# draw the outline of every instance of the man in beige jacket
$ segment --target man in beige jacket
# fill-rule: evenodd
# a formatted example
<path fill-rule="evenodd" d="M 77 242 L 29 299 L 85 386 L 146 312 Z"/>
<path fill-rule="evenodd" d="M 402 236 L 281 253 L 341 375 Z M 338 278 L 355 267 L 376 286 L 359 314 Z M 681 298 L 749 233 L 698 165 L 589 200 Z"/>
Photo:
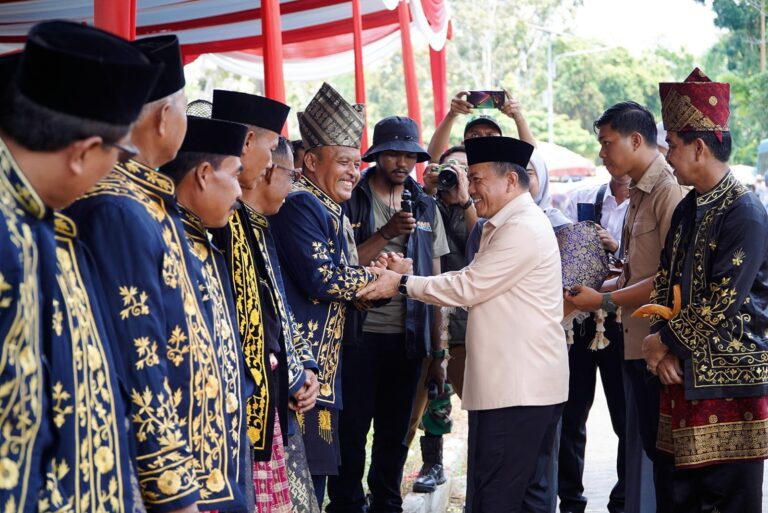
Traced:
<path fill-rule="evenodd" d="M 622 241 L 623 264 L 621 276 L 604 282 L 601 292 L 581 285 L 574 287 L 576 294 L 566 294 L 566 299 L 582 311 L 592 311 L 600 308 L 610 313 L 621 307 L 624 343 L 624 382 L 627 408 L 626 423 L 626 513 L 665 513 L 669 511 L 668 484 L 663 476 L 654 476 L 651 463 L 657 459 L 656 438 L 659 416 L 659 396 L 661 384 L 647 369 L 642 353 L 642 342 L 651 330 L 647 319 L 630 317 L 636 308 L 650 301 L 654 278 L 674 210 L 687 191 L 679 185 L 671 168 L 657 148 L 657 130 L 653 115 L 644 107 L 634 102 L 622 102 L 607 109 L 595 122 L 601 148 L 600 155 L 612 177 L 630 176 L 629 208 L 625 220 Z"/>
<path fill-rule="evenodd" d="M 488 219 L 484 228 L 479 251 L 471 264 L 462 270 L 429 277 L 402 275 L 389 271 L 373 270 L 380 277 L 359 292 L 360 297 L 375 299 L 402 294 L 431 304 L 468 307 L 467 346 L 463 407 L 469 411 L 469 445 L 467 513 L 512 513 L 520 510 L 540 452 L 552 445 L 558 421 L 568 394 L 568 362 L 566 342 L 560 323 L 562 316 L 562 286 L 559 250 L 550 222 L 528 193 L 528 177 L 525 169 L 533 149 L 531 145 L 513 138 L 491 137 L 466 140 L 470 184 L 469 189 L 479 215 Z"/>

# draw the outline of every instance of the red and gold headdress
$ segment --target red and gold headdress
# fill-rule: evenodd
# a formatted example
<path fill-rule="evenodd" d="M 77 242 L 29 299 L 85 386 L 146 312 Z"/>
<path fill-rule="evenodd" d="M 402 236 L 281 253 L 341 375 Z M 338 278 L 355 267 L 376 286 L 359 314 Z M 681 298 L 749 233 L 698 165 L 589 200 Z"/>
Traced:
<path fill-rule="evenodd" d="M 660 83 L 659 87 L 662 104 L 662 116 L 666 131 L 682 132 L 689 131 L 713 131 L 721 141 L 722 131 L 728 131 L 730 84 L 724 83 L 712 82 L 697 66 L 683 83 Z"/>

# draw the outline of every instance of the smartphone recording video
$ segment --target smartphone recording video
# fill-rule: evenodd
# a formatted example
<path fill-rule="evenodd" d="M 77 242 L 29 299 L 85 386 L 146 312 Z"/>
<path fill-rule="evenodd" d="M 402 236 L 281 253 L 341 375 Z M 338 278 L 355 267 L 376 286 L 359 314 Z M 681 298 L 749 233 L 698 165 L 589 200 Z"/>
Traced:
<path fill-rule="evenodd" d="M 492 108 L 500 109 L 503 105 L 506 99 L 505 91 L 493 91 L 479 90 L 477 91 L 470 91 L 467 97 L 467 101 L 472 104 L 474 108 L 481 109 L 494 109 Z"/>

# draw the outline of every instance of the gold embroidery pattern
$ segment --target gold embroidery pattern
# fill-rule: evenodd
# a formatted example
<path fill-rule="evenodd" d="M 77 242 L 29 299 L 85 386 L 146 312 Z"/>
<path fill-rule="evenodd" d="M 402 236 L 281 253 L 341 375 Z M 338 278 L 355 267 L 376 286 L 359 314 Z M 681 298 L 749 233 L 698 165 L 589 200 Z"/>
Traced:
<path fill-rule="evenodd" d="M 318 329 L 318 321 L 309 319 L 306 326 L 302 323 L 296 323 L 296 331 L 300 337 L 309 342 L 313 349 L 313 353 L 317 355 L 316 360 L 319 370 L 318 379 L 320 387 L 318 401 L 324 403 L 331 404 L 335 403 L 335 380 L 338 368 L 343 328 L 345 320 L 346 308 L 341 302 L 336 301 L 329 303 L 328 312 L 321 335 L 316 338 L 315 334 Z"/>
<path fill-rule="evenodd" d="M 30 228 L 21 217 L 22 210 L 39 219 L 43 217 L 45 208 L 38 196 L 30 188 L 24 189 L 18 182 L 25 183 L 23 176 L 17 173 L 11 157 L 4 143 L 0 139 L 0 221 L 5 223 L 19 269 L 15 290 L 4 278 L 0 279 L 0 308 L 4 309 L 4 317 L 12 318 L 0 348 L 0 376 L 8 377 L 0 382 L 0 488 L 11 491 L 5 504 L 0 504 L 3 511 L 24 511 L 26 507 L 26 495 L 32 470 L 30 464 L 42 415 L 42 367 L 37 362 L 41 361 L 40 348 L 40 306 L 38 300 L 38 251 Z"/>
<path fill-rule="evenodd" d="M 299 361 L 303 364 L 307 362 L 314 362 L 314 356 L 311 347 L 311 342 L 302 336 L 302 332 L 298 329 L 299 323 L 296 322 L 295 316 L 291 312 L 290 317 L 290 321 L 292 326 L 293 340 L 294 348 L 299 358 Z"/>
<path fill-rule="evenodd" d="M 303 384 L 305 378 L 303 365 L 294 346 L 296 341 L 305 346 L 304 351 L 309 351 L 311 360 L 311 348 L 300 337 L 293 334 L 293 320 L 289 318 L 284 299 L 277 286 L 278 281 L 275 272 L 275 265 L 280 263 L 272 262 L 266 242 L 269 226 L 267 220 L 261 215 L 246 205 L 245 208 L 252 223 L 252 230 L 268 274 L 270 289 L 274 303 L 277 307 L 286 350 L 289 381 L 289 389 L 293 388 L 300 380 Z"/>
<path fill-rule="evenodd" d="M 58 300 L 53 300 L 53 305 L 54 311 L 52 317 L 52 327 L 54 332 L 57 336 L 61 336 L 63 328 L 63 314 L 60 308 L 60 304 Z"/>
<path fill-rule="evenodd" d="M 245 362 L 256 384 L 255 393 L 247 399 L 248 436 L 255 450 L 265 450 L 267 441 L 266 431 L 269 399 L 269 391 L 266 380 L 265 367 L 265 346 L 256 269 L 241 217 L 241 210 L 237 210 L 230 220 L 229 224 L 232 240 L 232 245 L 230 253 L 236 314 Z"/>
<path fill-rule="evenodd" d="M 147 367 L 151 367 L 159 364 L 159 359 L 157 355 L 157 341 L 152 341 L 147 337 L 140 337 L 134 340 L 134 344 L 138 357 L 135 364 L 137 369 L 141 370 Z"/>
<path fill-rule="evenodd" d="M 64 403 L 70 402 L 71 394 L 63 389 L 63 386 L 61 382 L 57 382 L 52 388 L 52 398 L 54 403 L 52 408 L 55 414 L 54 420 L 55 425 L 60 428 L 66 423 L 66 415 L 71 415 L 74 411 L 74 407 L 70 404 L 64 406 Z"/>
<path fill-rule="evenodd" d="M 239 351 L 231 317 L 222 286 L 221 277 L 211 249 L 207 244 L 207 233 L 200 220 L 191 212 L 180 206 L 186 237 L 191 246 L 205 249 L 193 253 L 193 257 L 199 258 L 204 288 L 207 292 L 207 302 L 212 314 L 211 332 L 204 330 L 205 338 L 198 347 L 200 371 L 194 374 L 195 389 L 206 391 L 195 395 L 195 404 L 203 413 L 202 418 L 194 419 L 200 426 L 204 437 L 199 443 L 193 438 L 193 448 L 210 471 L 203 481 L 206 485 L 201 491 L 201 497 L 212 503 L 219 500 L 225 495 L 230 499 L 233 495 L 230 482 L 226 478 L 228 459 L 236 463 L 240 460 L 240 434 L 242 427 L 242 419 L 239 401 L 242 396 Z M 233 474 L 238 482 L 240 466 L 236 465 Z M 228 444 L 224 430 L 228 430 L 233 445 Z M 196 313 L 202 320 L 202 312 L 198 309 Z M 227 418 L 231 424 L 225 425 Z"/>
<path fill-rule="evenodd" d="M 104 505 L 108 504 L 113 511 L 123 511 L 124 476 L 119 471 L 115 471 L 115 461 L 120 461 L 126 448 L 120 447 L 118 441 L 118 425 L 114 394 L 118 392 L 112 389 L 111 369 L 92 315 L 89 297 L 83 284 L 72 239 L 57 229 L 57 283 L 65 302 L 72 354 L 74 358 L 72 363 L 74 410 L 77 417 L 77 426 L 74 431 L 76 437 L 77 461 L 68 463 L 80 476 L 75 480 L 77 487 L 74 491 L 74 503 L 77 511 L 87 511 L 99 504 Z M 70 221 L 57 213 L 59 221 Z M 60 429 L 64 424 L 59 425 L 57 414 L 56 423 Z M 68 408 L 61 411 L 63 417 Z"/>
<path fill-rule="evenodd" d="M 52 512 L 61 513 L 67 511 L 73 511 L 74 501 L 74 497 L 70 496 L 65 500 L 61 493 L 62 486 L 61 481 L 70 473 L 70 468 L 66 461 L 53 459 L 47 469 L 45 479 L 45 488 L 38 500 L 38 513 L 45 513 Z M 76 511 L 87 511 L 87 509 L 83 508 Z M 90 496 L 86 495 L 86 501 Z M 91 505 L 86 502 L 86 506 Z M 109 506 L 113 506 L 112 502 Z"/>
<path fill-rule="evenodd" d="M 2 273 L 0 273 L 0 308 L 4 309 L 9 307 L 12 303 L 13 298 L 11 294 L 6 295 L 7 293 L 12 291 L 11 285 L 7 283 Z"/>
<path fill-rule="evenodd" d="M 693 380 L 694 388 L 733 386 L 751 386 L 764 383 L 768 380 L 768 355 L 758 349 L 757 345 L 750 340 L 745 325 L 751 318 L 743 313 L 727 317 L 726 312 L 734 304 L 737 293 L 727 276 L 715 284 L 705 280 L 709 242 L 709 234 L 716 219 L 747 191 L 731 174 L 713 190 L 697 199 L 697 206 L 707 205 L 717 201 L 721 203 L 706 211 L 697 229 L 693 244 L 693 271 L 690 281 L 690 290 L 684 291 L 688 298 L 679 316 L 669 322 L 669 327 L 679 343 L 692 352 Z M 681 237 L 676 233 L 672 250 L 673 271 L 678 278 L 682 276 L 683 254 L 685 248 L 681 248 Z M 721 329 L 732 335 L 730 339 L 722 339 L 718 334 Z M 749 257 L 738 251 L 740 260 Z M 665 300 L 669 301 L 669 288 Z"/>
<path fill-rule="evenodd" d="M 162 448 L 161 452 L 140 457 L 137 471 L 145 502 L 152 504 L 166 503 L 193 493 L 200 482 L 200 504 L 214 504 L 232 499 L 234 494 L 229 481 L 223 478 L 227 473 L 227 462 L 233 450 L 229 446 L 225 432 L 223 408 L 225 399 L 221 394 L 219 368 L 211 336 L 198 303 L 183 254 L 183 244 L 188 244 L 180 236 L 172 219 L 166 211 L 163 196 L 173 194 L 175 186 L 169 178 L 136 162 L 130 162 L 123 166 L 119 166 L 84 196 L 111 195 L 129 198 L 142 205 L 150 216 L 159 223 L 166 249 L 163 262 L 162 275 L 166 285 L 179 291 L 184 307 L 186 327 L 172 333 L 173 341 L 169 340 L 169 360 L 176 366 L 184 365 L 190 372 L 191 379 L 180 388 L 173 390 L 168 384 L 165 391 L 132 390 L 137 437 L 154 436 Z M 188 461 L 176 451 L 186 440 L 195 461 Z M 183 397 L 187 397 L 190 404 L 186 417 L 183 412 L 175 413 Z M 185 430 L 184 437 L 179 439 L 170 428 L 176 423 Z M 155 416 L 155 412 L 165 410 L 167 414 L 162 417 Z M 191 470 L 197 479 L 188 475 Z"/>
<path fill-rule="evenodd" d="M 310 180 L 307 177 L 303 176 L 296 184 L 294 188 L 296 190 L 302 190 L 310 193 L 320 200 L 333 216 L 338 219 L 342 214 L 342 207 L 334 201 L 320 189 Z"/>
<path fill-rule="evenodd" d="M 172 331 L 167 344 L 166 351 L 166 355 L 169 361 L 178 367 L 183 363 L 185 358 L 184 355 L 189 353 L 190 347 L 187 343 L 186 345 L 187 337 L 180 326 L 176 325 Z"/>
<path fill-rule="evenodd" d="M 119 293 L 123 301 L 124 308 L 120 313 L 121 319 L 126 319 L 130 316 L 136 317 L 149 314 L 149 309 L 146 304 L 148 297 L 145 291 L 140 293 L 136 287 L 123 286 L 119 288 Z"/>
<path fill-rule="evenodd" d="M 210 258 L 203 268 L 213 310 L 214 330 L 214 336 L 218 343 L 219 360 L 222 370 L 222 383 L 224 406 L 225 410 L 232 417 L 228 427 L 233 444 L 230 449 L 234 462 L 239 461 L 240 439 L 242 421 L 240 399 L 242 395 L 240 376 L 241 376 L 239 350 L 229 310 L 224 292 L 221 286 L 221 276 L 214 259 Z M 217 391 L 221 395 L 221 390 Z"/>
<path fill-rule="evenodd" d="M 675 429 L 672 435 L 674 446 L 675 463 L 678 467 L 704 464 L 726 460 L 732 461 L 764 458 L 768 451 L 768 420 L 715 423 L 707 425 Z"/>
<path fill-rule="evenodd" d="M 718 130 L 722 131 L 727 130 L 721 126 L 716 124 L 708 117 L 695 107 L 691 101 L 690 97 L 682 95 L 677 90 L 671 90 L 663 100 L 662 110 L 664 114 L 665 126 L 668 131 L 679 131 L 688 126 L 696 127 L 697 130 Z"/>
<path fill-rule="evenodd" d="M 192 457 L 182 455 L 178 450 L 186 444 L 181 428 L 185 427 L 186 421 L 180 421 L 177 414 L 177 408 L 181 405 L 182 395 L 180 388 L 173 394 L 167 379 L 163 383 L 163 391 L 152 391 L 147 387 L 141 393 L 134 388 L 131 392 L 131 400 L 134 405 L 132 420 L 137 440 L 144 442 L 150 437 L 155 437 L 162 450 L 157 454 L 138 456 L 138 477 L 144 501 L 150 504 L 161 504 L 188 495 L 199 488 L 194 476 L 197 465 Z"/>

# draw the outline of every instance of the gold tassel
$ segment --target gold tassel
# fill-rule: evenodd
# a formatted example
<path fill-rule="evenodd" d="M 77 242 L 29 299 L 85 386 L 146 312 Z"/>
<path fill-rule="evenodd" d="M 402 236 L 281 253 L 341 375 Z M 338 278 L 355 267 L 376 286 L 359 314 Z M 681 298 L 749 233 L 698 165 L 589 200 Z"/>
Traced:
<path fill-rule="evenodd" d="M 296 418 L 297 422 L 302 434 L 305 434 L 305 417 L 303 413 L 298 413 L 297 411 L 296 416 Z"/>
<path fill-rule="evenodd" d="M 319 431 L 320 437 L 324 440 L 329 444 L 333 444 L 332 431 L 331 414 L 330 410 L 324 408 L 319 410 L 318 414 L 319 424 Z"/>

